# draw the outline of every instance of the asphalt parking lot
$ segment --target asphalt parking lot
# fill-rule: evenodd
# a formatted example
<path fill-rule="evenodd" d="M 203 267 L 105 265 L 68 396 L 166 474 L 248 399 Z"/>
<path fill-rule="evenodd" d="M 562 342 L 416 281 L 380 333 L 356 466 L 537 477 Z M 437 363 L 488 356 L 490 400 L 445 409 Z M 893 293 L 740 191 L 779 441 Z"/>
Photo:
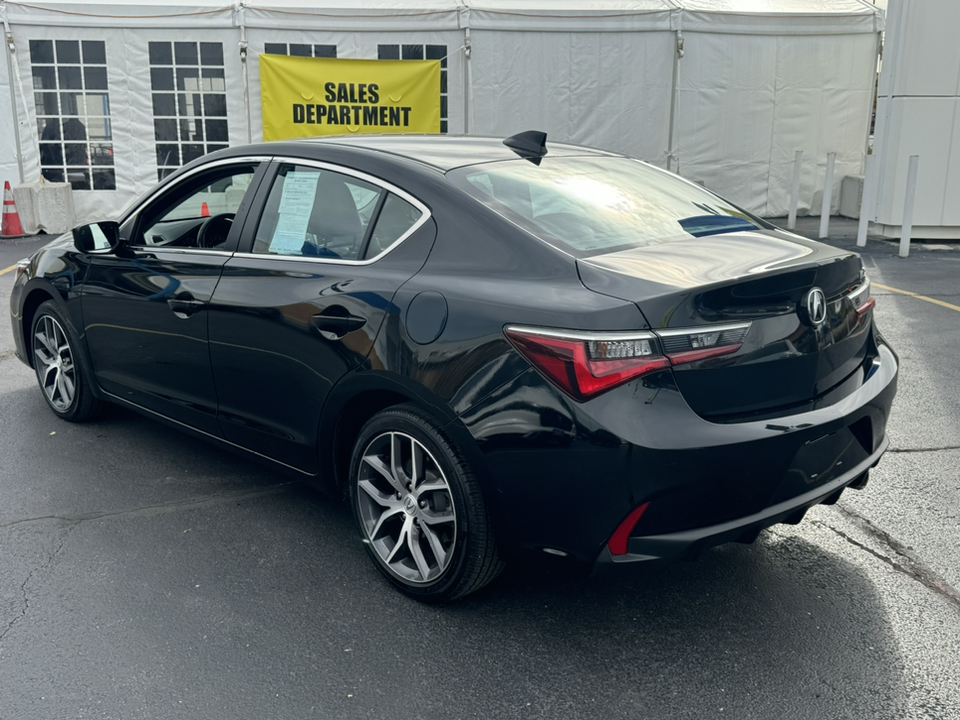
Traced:
<path fill-rule="evenodd" d="M 700 561 L 587 579 L 543 567 L 512 567 L 496 584 L 459 604 L 425 607 L 388 588 L 365 556 L 344 506 L 267 469 L 119 408 L 93 424 L 71 425 L 57 420 L 43 402 L 32 372 L 14 357 L 7 310 L 13 272 L 0 279 L 0 720 L 66 718 L 758 718 L 956 719 L 960 710 L 960 245 L 915 245 L 910 259 L 899 259 L 895 245 L 873 239 L 863 254 L 875 288 L 877 322 L 901 356 L 900 387 L 890 427 L 891 448 L 863 491 L 847 491 L 837 506 L 815 508 L 799 526 L 775 526 L 751 546 L 724 546 L 708 552 Z M 1 273 L 47 239 L 0 240 Z M 855 224 L 838 221 L 831 242 L 852 249 Z"/>

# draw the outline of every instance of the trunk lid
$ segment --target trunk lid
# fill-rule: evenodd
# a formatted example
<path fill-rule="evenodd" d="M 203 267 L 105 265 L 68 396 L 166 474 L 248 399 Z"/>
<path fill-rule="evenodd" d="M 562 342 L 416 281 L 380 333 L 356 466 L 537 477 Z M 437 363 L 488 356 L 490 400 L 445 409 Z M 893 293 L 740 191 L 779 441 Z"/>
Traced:
<path fill-rule="evenodd" d="M 680 239 L 577 260 L 583 284 L 594 291 L 636 302 L 653 331 L 699 328 L 749 322 L 750 327 L 737 353 L 676 366 L 673 371 L 678 388 L 692 409 L 705 418 L 724 420 L 804 403 L 830 390 L 857 369 L 865 359 L 869 345 L 870 315 L 861 317 L 849 294 L 863 283 L 861 260 L 858 255 L 777 231 L 760 230 Z M 821 288 L 826 300 L 825 318 L 818 323 L 811 319 L 806 300 L 814 288 Z M 670 353 L 671 333 L 660 336 L 665 351 Z"/>

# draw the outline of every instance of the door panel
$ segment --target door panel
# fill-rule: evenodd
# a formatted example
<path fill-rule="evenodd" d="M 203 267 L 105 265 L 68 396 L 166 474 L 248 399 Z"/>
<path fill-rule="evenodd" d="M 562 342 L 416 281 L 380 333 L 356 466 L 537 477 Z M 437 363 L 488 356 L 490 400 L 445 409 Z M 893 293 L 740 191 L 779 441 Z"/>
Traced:
<path fill-rule="evenodd" d="M 207 314 L 204 308 L 211 299 L 223 266 L 229 255 L 225 253 L 193 253 L 159 249 L 150 251 L 133 251 L 132 257 L 100 256 L 93 258 L 84 284 L 83 307 L 86 339 L 98 384 L 108 392 L 209 433 L 220 434 L 216 418 L 216 398 L 207 345 Z"/>
<path fill-rule="evenodd" d="M 208 347 L 207 310 L 224 265 L 239 241 L 241 226 L 266 166 L 258 160 L 217 161 L 183 177 L 152 199 L 120 227 L 124 245 L 114 253 L 90 254 L 82 291 L 82 309 L 86 341 L 97 381 L 105 391 L 208 433 L 222 435 L 216 418 L 217 400 Z M 211 204 L 219 213 L 210 215 Z"/>
<path fill-rule="evenodd" d="M 210 347 L 220 404 L 221 424 L 225 438 L 309 472 L 316 472 L 317 462 L 314 447 L 320 410 L 331 387 L 347 372 L 360 366 L 368 355 L 385 316 L 392 311 L 391 298 L 407 276 L 383 269 L 340 267 L 278 259 L 235 257 L 227 263 L 210 309 Z"/>
<path fill-rule="evenodd" d="M 210 349 L 219 400 L 219 417 L 225 438 L 309 473 L 318 471 L 316 448 L 319 418 L 329 390 L 347 373 L 366 364 L 377 369 L 377 358 L 368 359 L 385 317 L 398 312 L 391 302 L 398 288 L 423 266 L 436 234 L 426 207 L 409 197 L 406 233 L 396 231 L 397 211 L 391 211 L 378 235 L 377 227 L 387 198 L 395 189 L 380 186 L 375 179 L 337 172 L 324 164 L 307 165 L 280 163 L 272 190 L 258 197 L 264 208 L 256 228 L 250 222 L 244 227 L 240 248 L 253 252 L 240 252 L 227 262 L 210 307 Z M 372 241 L 382 234 L 391 245 L 382 247 Z"/>

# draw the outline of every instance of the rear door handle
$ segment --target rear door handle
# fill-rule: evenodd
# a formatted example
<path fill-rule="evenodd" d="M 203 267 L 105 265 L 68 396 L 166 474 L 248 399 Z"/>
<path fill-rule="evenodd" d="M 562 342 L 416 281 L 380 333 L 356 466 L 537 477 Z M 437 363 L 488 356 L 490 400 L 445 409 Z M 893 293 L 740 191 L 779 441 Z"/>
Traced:
<path fill-rule="evenodd" d="M 167 300 L 167 304 L 177 317 L 185 318 L 190 316 L 204 307 L 205 303 L 194 298 L 188 294 L 184 294 Z"/>
<path fill-rule="evenodd" d="M 349 333 L 361 328 L 366 322 L 366 318 L 350 315 L 329 314 L 330 310 L 346 311 L 338 305 L 312 317 L 312 321 L 323 337 L 329 340 L 339 340 Z"/>

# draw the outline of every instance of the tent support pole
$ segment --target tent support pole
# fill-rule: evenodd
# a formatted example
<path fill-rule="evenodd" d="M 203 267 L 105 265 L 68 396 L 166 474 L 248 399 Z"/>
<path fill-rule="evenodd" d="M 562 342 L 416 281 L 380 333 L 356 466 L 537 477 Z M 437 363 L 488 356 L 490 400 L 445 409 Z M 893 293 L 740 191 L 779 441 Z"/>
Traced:
<path fill-rule="evenodd" d="M 247 144 L 252 143 L 252 121 L 250 107 L 249 73 L 248 66 L 248 45 L 246 34 L 245 20 L 242 5 L 239 4 L 235 6 L 235 16 L 237 19 L 240 35 L 239 48 L 244 88 L 243 94 L 246 117 L 246 130 Z"/>
<path fill-rule="evenodd" d="M 680 72 L 681 68 L 680 62 L 684 54 L 684 42 L 682 31 L 676 30 L 676 50 L 674 59 L 671 100 L 669 120 L 669 128 L 667 158 L 667 170 L 679 174 L 679 160 L 676 139 L 676 118 L 678 102 Z"/>
<path fill-rule="evenodd" d="M 467 134 L 473 132 L 472 111 L 472 67 L 471 63 L 472 47 L 469 10 L 466 9 L 461 12 L 461 17 L 464 30 L 464 68 L 463 72 L 464 112 L 464 133 Z"/>
<path fill-rule="evenodd" d="M 16 153 L 19 175 L 19 184 L 23 184 L 25 181 L 19 123 L 19 115 L 15 89 L 16 81 L 14 74 L 14 67 L 16 63 L 16 48 L 13 36 L 6 16 L 4 16 L 3 23 L 7 48 L 9 53 L 7 62 L 8 68 L 9 88 L 13 121 L 14 136 L 16 147 Z"/>
<path fill-rule="evenodd" d="M 883 48 L 882 33 L 878 32 L 876 36 L 875 66 L 873 77 L 873 88 L 871 104 L 871 118 L 873 118 L 873 127 L 871 128 L 869 122 L 865 140 L 863 171 L 863 181 L 859 221 L 856 245 L 861 248 L 866 246 L 869 221 L 874 208 L 872 194 L 875 184 L 871 172 L 875 170 L 876 160 L 870 143 L 871 129 L 875 131 L 877 127 L 875 115 L 878 106 L 879 92 L 879 74 Z"/>

